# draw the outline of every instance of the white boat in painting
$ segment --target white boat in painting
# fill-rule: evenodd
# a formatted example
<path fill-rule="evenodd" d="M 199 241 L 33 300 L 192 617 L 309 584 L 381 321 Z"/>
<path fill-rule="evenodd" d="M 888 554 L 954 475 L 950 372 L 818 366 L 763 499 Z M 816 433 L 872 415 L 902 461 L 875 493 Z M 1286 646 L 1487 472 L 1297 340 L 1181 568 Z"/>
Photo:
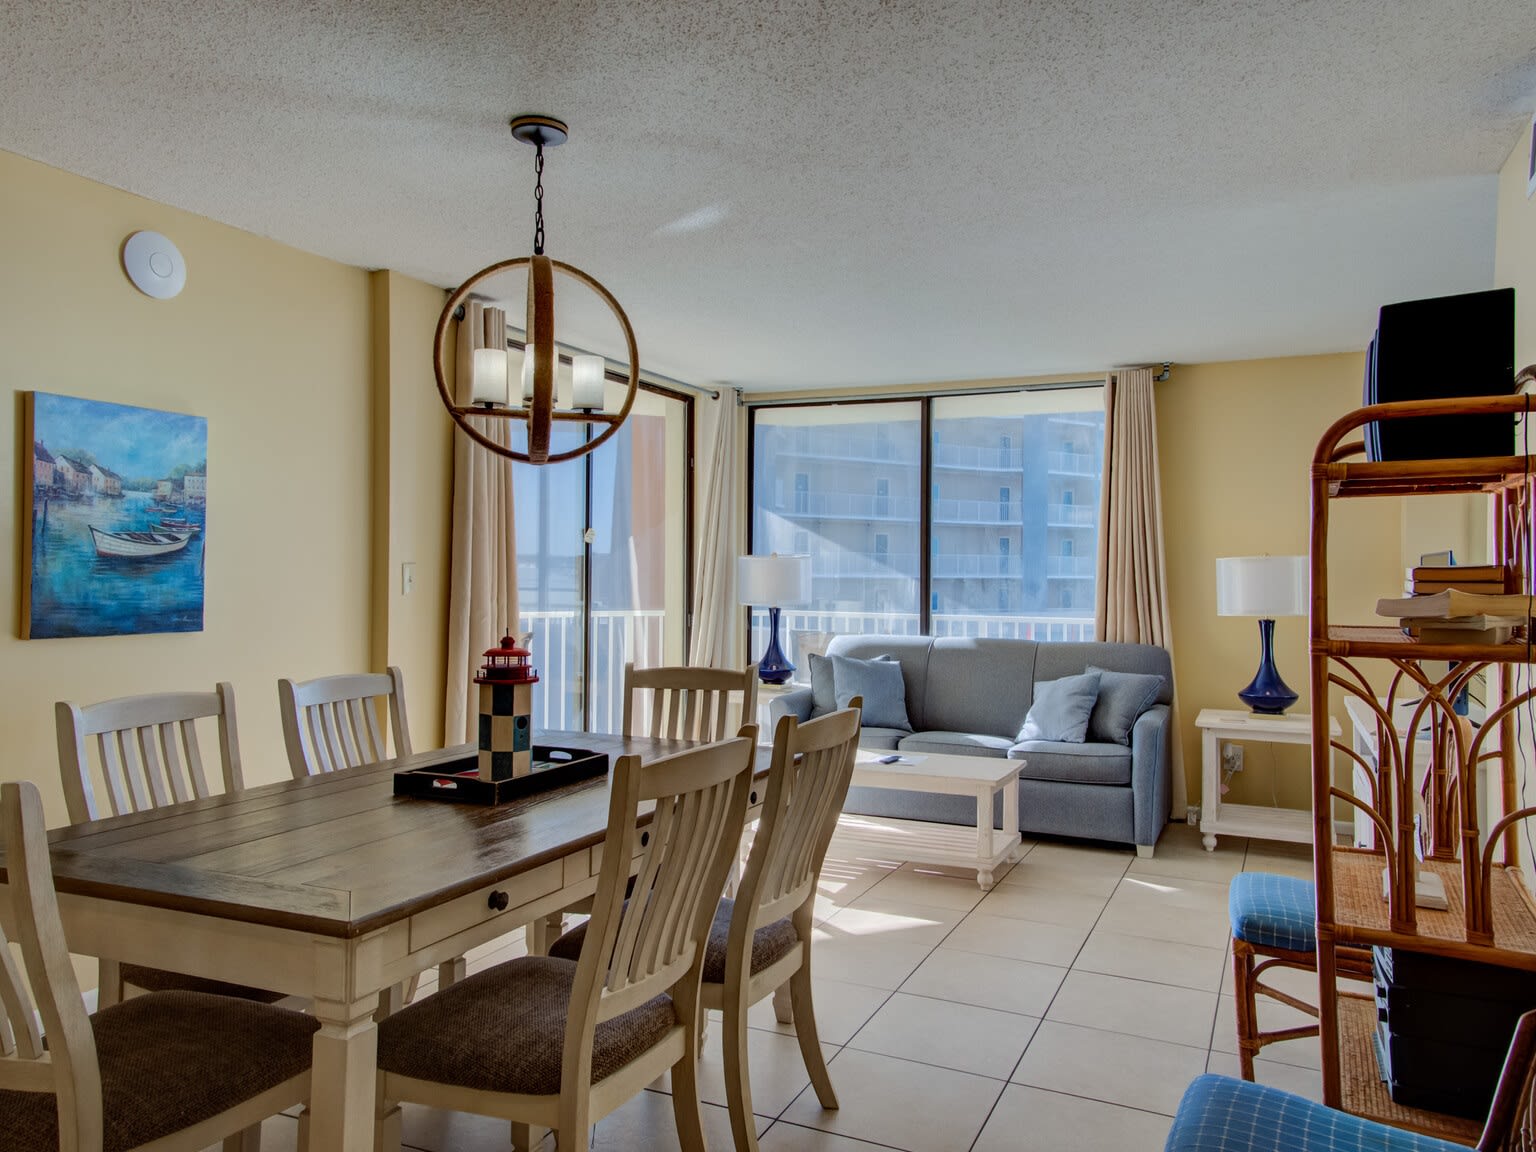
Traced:
<path fill-rule="evenodd" d="M 123 558 L 146 558 L 169 554 L 182 550 L 195 533 L 188 531 L 138 531 L 108 532 L 89 525 L 97 555 L 102 557 Z"/>

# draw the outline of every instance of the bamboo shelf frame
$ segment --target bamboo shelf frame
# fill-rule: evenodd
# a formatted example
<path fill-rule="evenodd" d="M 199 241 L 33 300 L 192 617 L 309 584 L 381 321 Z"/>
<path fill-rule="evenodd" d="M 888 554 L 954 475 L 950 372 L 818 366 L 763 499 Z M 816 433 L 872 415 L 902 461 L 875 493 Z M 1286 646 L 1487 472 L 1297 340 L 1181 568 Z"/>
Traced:
<path fill-rule="evenodd" d="M 1359 497 L 1483 493 L 1493 502 L 1497 535 L 1494 562 L 1502 565 L 1507 593 L 1532 590 L 1522 558 L 1531 555 L 1533 491 L 1529 456 L 1363 462 L 1363 441 L 1345 438 L 1377 420 L 1531 412 L 1531 398 L 1515 395 L 1374 405 L 1358 409 L 1333 424 L 1320 439 L 1312 464 L 1310 664 L 1312 700 L 1325 702 L 1335 688 L 1359 698 L 1377 716 L 1376 763 L 1370 763 L 1327 731 L 1327 707 L 1313 705 L 1312 756 L 1323 1102 L 1392 1125 L 1460 1142 L 1475 1143 L 1480 1125 L 1392 1103 L 1376 1065 L 1373 1040 L 1376 1016 L 1373 1002 L 1338 995 L 1337 945 L 1377 945 L 1536 971 L 1536 906 L 1520 872 L 1519 823 L 1536 811 L 1519 808 L 1514 714 L 1536 698 L 1536 689 L 1515 693 L 1512 668 L 1536 662 L 1528 626 L 1506 644 L 1423 643 L 1388 625 L 1337 625 L 1328 616 L 1328 538 L 1331 501 Z M 1340 800 L 1365 813 L 1377 828 L 1376 849 L 1334 848 L 1333 811 Z M 1479 730 L 1454 713 L 1452 703 L 1474 676 L 1497 677 L 1501 695 Z M 1415 875 L 1423 870 L 1441 877 L 1449 906 L 1444 912 L 1415 907 Z M 1486 762 L 1499 813 L 1489 828 L 1480 828 L 1479 768 Z M 1335 756 L 1342 756 L 1369 785 L 1362 797 L 1334 785 Z M 1449 671 L 1429 673 L 1425 661 L 1454 661 Z"/>

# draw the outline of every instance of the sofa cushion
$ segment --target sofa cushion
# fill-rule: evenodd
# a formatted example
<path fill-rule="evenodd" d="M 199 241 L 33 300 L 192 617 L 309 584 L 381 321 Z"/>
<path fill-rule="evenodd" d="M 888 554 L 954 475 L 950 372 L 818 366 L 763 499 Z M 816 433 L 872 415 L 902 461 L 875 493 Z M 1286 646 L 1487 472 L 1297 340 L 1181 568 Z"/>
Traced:
<path fill-rule="evenodd" d="M 1083 672 L 1090 666 L 1116 671 L 1158 675 L 1166 678 L 1156 703 L 1170 704 L 1172 700 L 1172 670 L 1171 659 L 1166 649 L 1154 645 L 1112 642 L 1058 642 L 1038 644 L 1035 665 L 1035 681 L 1042 682 Z"/>
<path fill-rule="evenodd" d="M 905 704 L 905 684 L 899 663 L 888 656 L 865 660 L 834 654 L 831 658 L 837 708 L 845 708 L 856 695 L 863 698 L 862 720 L 872 726 L 912 730 Z"/>
<path fill-rule="evenodd" d="M 1131 783 L 1132 756 L 1128 748 L 1112 743 L 1076 743 L 1028 740 L 1014 744 L 1008 751 L 1008 757 L 1024 761 L 1020 774 L 1022 779 L 1054 782 L 1127 786 Z"/>
<path fill-rule="evenodd" d="M 910 735 L 910 730 L 872 726 L 861 727 L 859 746 L 866 749 L 886 751 L 896 751 L 902 740 Z"/>
<path fill-rule="evenodd" d="M 941 731 L 926 731 L 906 736 L 896 745 L 902 752 L 999 757 L 1006 756 L 1012 742 L 1009 738 L 970 733 Z"/>
<path fill-rule="evenodd" d="M 911 730 L 920 731 L 933 727 L 941 727 L 959 730 L 971 730 L 968 725 L 931 724 L 923 717 L 923 699 L 926 689 L 930 651 L 933 641 L 930 637 L 897 635 L 855 635 L 843 634 L 834 638 L 828 645 L 827 657 L 839 655 L 863 659 L 885 656 L 893 658 L 899 663 L 905 685 L 906 709 Z"/>
<path fill-rule="evenodd" d="M 833 668 L 830 657 L 810 653 L 808 659 L 812 697 L 811 718 L 817 718 L 837 710 Z"/>
<path fill-rule="evenodd" d="M 1163 679 L 1160 675 L 1117 672 L 1089 666 L 1088 671 L 1101 673 L 1098 695 L 1090 716 L 1087 740 L 1115 743 L 1128 746 L 1132 727 L 1139 716 L 1156 702 L 1162 689 Z"/>
<path fill-rule="evenodd" d="M 1035 740 L 1081 742 L 1085 739 L 1091 713 L 1098 694 L 1100 676 L 1096 671 L 1074 676 L 1069 676 L 1035 685 L 1033 702 L 1016 739 L 1020 741 Z"/>
<path fill-rule="evenodd" d="M 913 715 L 914 729 L 976 733 L 1015 738 L 1026 716 L 1031 700 L 1030 686 L 1034 683 L 1037 645 L 1034 641 L 969 637 L 942 637 L 934 640 L 921 702 L 921 717 Z"/>

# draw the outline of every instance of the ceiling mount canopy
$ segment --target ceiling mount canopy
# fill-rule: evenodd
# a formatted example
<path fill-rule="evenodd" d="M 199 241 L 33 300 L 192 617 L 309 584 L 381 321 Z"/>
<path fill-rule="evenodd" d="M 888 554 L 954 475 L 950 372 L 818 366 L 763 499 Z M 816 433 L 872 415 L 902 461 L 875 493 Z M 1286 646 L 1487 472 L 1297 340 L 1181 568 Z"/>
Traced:
<path fill-rule="evenodd" d="M 535 225 L 532 255 L 498 261 L 473 274 L 449 296 L 439 320 L 434 341 L 434 365 L 438 392 L 456 425 L 475 442 L 504 457 L 536 465 L 564 461 L 587 454 L 614 435 L 630 413 L 638 388 L 640 366 L 634 333 L 621 306 L 607 289 L 587 273 L 544 255 L 543 177 L 545 148 L 559 146 L 569 138 L 566 123 L 544 115 L 524 115 L 511 120 L 512 137 L 535 147 Z M 493 276 L 527 265 L 527 313 L 521 395 L 514 400 L 507 386 L 507 349 L 475 349 L 470 403 L 460 403 L 452 383 L 450 325 L 477 285 Z M 555 279 L 557 274 L 582 284 L 605 303 L 617 321 L 627 344 L 628 385 L 617 412 L 604 411 L 605 364 L 599 355 L 571 355 L 573 382 L 571 407 L 557 408 L 555 382 L 560 357 L 555 330 Z M 518 420 L 527 424 L 527 452 L 520 452 L 490 436 L 470 422 L 470 417 Z M 550 452 L 552 422 L 581 422 L 589 434 L 579 446 L 560 452 Z"/>

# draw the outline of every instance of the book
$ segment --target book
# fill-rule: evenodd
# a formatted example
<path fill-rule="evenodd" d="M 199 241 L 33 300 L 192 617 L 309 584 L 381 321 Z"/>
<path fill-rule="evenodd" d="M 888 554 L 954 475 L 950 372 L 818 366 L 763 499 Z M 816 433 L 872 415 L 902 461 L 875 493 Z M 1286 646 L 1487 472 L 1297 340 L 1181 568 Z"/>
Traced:
<path fill-rule="evenodd" d="M 1426 579 L 1489 582 L 1497 582 L 1502 585 L 1505 571 L 1501 565 L 1419 565 L 1407 569 L 1406 576 L 1410 580 Z"/>
<path fill-rule="evenodd" d="M 1393 599 L 1383 598 L 1377 602 L 1376 613 L 1383 617 L 1435 619 L 1486 615 L 1497 615 L 1515 617 L 1523 620 L 1528 618 L 1535 598 L 1527 594 L 1488 594 L 1463 592 L 1452 588 L 1438 593 Z"/>
<path fill-rule="evenodd" d="M 1504 594 L 1504 585 L 1502 581 L 1470 581 L 1464 580 L 1416 579 L 1406 583 L 1404 589 L 1406 595 L 1423 595 L 1432 594 L 1451 589 L 1480 594 Z"/>
<path fill-rule="evenodd" d="M 1503 644 L 1510 640 L 1513 630 L 1513 624 L 1494 624 L 1481 629 L 1440 626 L 1442 622 L 1436 621 L 1428 624 L 1405 624 L 1403 632 L 1424 644 Z"/>

